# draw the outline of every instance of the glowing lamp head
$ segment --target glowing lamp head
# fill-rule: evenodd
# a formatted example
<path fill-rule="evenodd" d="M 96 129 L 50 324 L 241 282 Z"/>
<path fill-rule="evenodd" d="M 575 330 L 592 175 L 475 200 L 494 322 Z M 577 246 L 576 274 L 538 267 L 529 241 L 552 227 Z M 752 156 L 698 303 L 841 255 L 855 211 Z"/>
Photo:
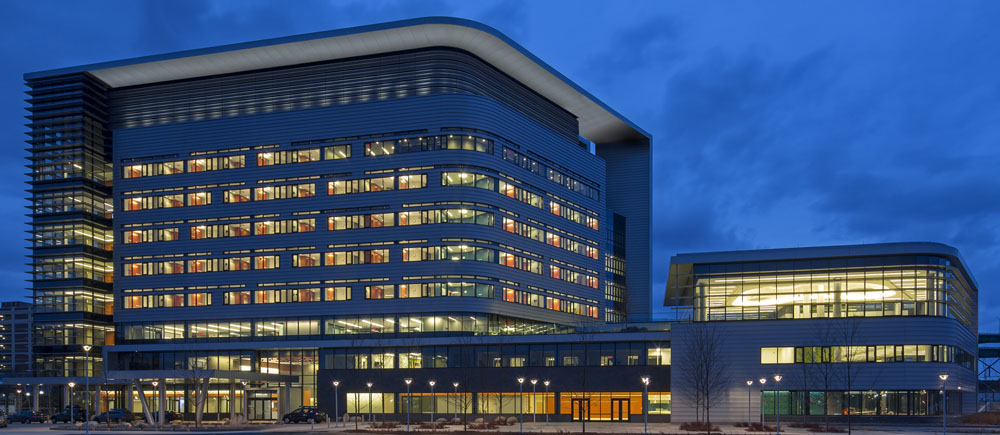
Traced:
<path fill-rule="evenodd" d="M 946 381 L 949 377 L 949 374 L 945 374 L 943 373 L 938 375 L 939 377 L 942 381 Z"/>
<path fill-rule="evenodd" d="M 767 380 L 767 379 L 762 377 L 762 378 L 759 379 L 759 383 L 763 385 L 764 384 L 766 384 Z"/>
<path fill-rule="evenodd" d="M 155 381 L 151 382 L 151 383 L 154 388 L 158 386 L 159 382 L 158 381 Z"/>
<path fill-rule="evenodd" d="M 544 381 L 543 384 L 547 387 L 549 386 L 551 382 L 548 380 Z"/>
<path fill-rule="evenodd" d="M 430 382 L 429 380 L 429 384 L 432 388 L 433 387 L 436 385 L 436 381 L 432 380 Z"/>
<path fill-rule="evenodd" d="M 753 384 L 753 381 L 751 380 L 747 380 L 746 383 L 749 387 L 750 386 Z"/>
<path fill-rule="evenodd" d="M 241 381 L 241 384 L 245 387 L 247 385 L 247 381 L 243 380 L 245 381 Z"/>
<path fill-rule="evenodd" d="M 74 382 L 69 382 L 68 385 L 71 389 L 75 387 L 76 383 Z"/>
<path fill-rule="evenodd" d="M 411 378 L 406 378 L 405 377 L 404 382 L 406 385 L 410 385 L 412 383 L 413 379 Z"/>
<path fill-rule="evenodd" d="M 530 382 L 532 385 L 536 385 L 538 381 L 537 379 L 531 379 Z"/>
<path fill-rule="evenodd" d="M 459 382 L 453 382 L 452 384 L 454 388 L 458 388 L 459 384 Z"/>
<path fill-rule="evenodd" d="M 522 385 L 525 380 L 525 378 L 523 377 L 519 377 L 518 376 L 517 381 L 520 385 L 521 383 Z"/>
<path fill-rule="evenodd" d="M 371 382 L 367 382 L 366 384 L 369 389 L 373 386 L 373 383 Z"/>
<path fill-rule="evenodd" d="M 648 377 L 641 377 L 641 381 L 643 384 L 648 386 L 650 381 L 650 378 Z"/>
<path fill-rule="evenodd" d="M 773 377 L 776 382 L 780 382 L 782 380 L 783 376 L 779 374 L 775 374 Z"/>
<path fill-rule="evenodd" d="M 90 345 L 83 345 L 82 348 L 83 348 L 85 352 L 89 352 L 92 348 L 92 346 Z"/>
<path fill-rule="evenodd" d="M 335 388 L 338 387 L 339 387 L 340 381 L 336 380 L 332 382 L 332 384 Z"/>

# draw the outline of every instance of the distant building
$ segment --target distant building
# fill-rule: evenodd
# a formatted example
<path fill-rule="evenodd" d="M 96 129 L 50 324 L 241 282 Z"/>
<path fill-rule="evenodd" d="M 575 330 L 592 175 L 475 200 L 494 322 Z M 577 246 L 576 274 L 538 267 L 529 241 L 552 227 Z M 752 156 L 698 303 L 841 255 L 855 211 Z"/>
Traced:
<path fill-rule="evenodd" d="M 31 367 L 31 344 L 32 304 L 27 302 L 12 301 L 0 303 L 0 376 L 17 376 L 29 374 Z"/>

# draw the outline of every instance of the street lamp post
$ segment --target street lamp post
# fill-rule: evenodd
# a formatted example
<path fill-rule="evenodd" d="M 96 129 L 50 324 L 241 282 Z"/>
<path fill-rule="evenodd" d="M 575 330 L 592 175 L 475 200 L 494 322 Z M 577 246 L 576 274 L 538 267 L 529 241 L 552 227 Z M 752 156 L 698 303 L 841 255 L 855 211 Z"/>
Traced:
<path fill-rule="evenodd" d="M 16 399 L 15 412 L 19 412 L 20 410 L 21 396 L 22 390 L 20 389 L 16 389 L 17 396 Z"/>
<path fill-rule="evenodd" d="M 644 386 L 643 412 L 644 410 L 644 435 L 648 434 L 648 407 L 649 403 L 648 396 L 648 387 L 651 379 L 647 376 L 645 377 L 641 377 L 641 381 Z"/>
<path fill-rule="evenodd" d="M 159 425 L 160 423 L 158 419 L 158 415 L 157 411 L 159 406 L 157 399 L 158 393 L 158 388 L 159 381 L 152 381 L 153 390 L 154 394 L 153 407 L 153 411 L 154 419 L 156 419 L 156 424 Z"/>
<path fill-rule="evenodd" d="M 71 424 L 75 423 L 75 415 L 73 411 L 73 390 L 75 386 L 75 382 L 69 382 L 68 385 L 70 389 L 69 405 L 70 405 L 69 419 Z"/>
<path fill-rule="evenodd" d="M 454 417 L 456 421 L 457 419 L 458 409 L 460 405 L 460 402 L 458 394 L 458 390 L 459 382 L 455 381 L 454 383 L 453 381 L 454 394 L 456 409 L 455 407 Z M 464 409 L 463 412 L 464 414 Z"/>
<path fill-rule="evenodd" d="M 90 378 L 89 352 L 93 347 L 90 345 L 83 345 L 82 347 L 85 352 L 85 388 L 86 392 L 85 397 L 85 433 L 89 435 L 90 424 L 89 423 L 89 376 Z M 109 419 L 110 422 L 110 416 Z"/>
<path fill-rule="evenodd" d="M 242 405 L 242 410 L 244 424 L 245 423 L 249 422 L 247 411 L 248 404 L 247 385 L 247 381 L 242 379 L 241 384 L 243 388 Z"/>
<path fill-rule="evenodd" d="M 436 408 L 436 398 L 434 394 L 434 388 L 436 384 L 436 381 L 432 380 L 429 383 L 430 387 L 432 404 L 431 417 L 430 421 L 433 429 L 435 422 L 434 415 Z"/>
<path fill-rule="evenodd" d="M 332 382 L 335 389 L 335 413 L 336 423 L 335 427 L 339 427 L 340 420 L 339 411 L 339 387 L 340 381 L 336 380 Z M 329 419 L 328 422 L 329 424 Z"/>
<path fill-rule="evenodd" d="M 369 416 L 369 423 L 372 424 L 374 423 L 374 413 L 372 407 L 372 395 L 371 391 L 373 384 L 372 382 L 368 382 L 366 383 L 368 390 L 368 394 Z"/>
<path fill-rule="evenodd" d="M 547 410 L 548 396 L 548 388 L 551 382 L 547 380 L 542 382 L 545 387 L 544 409 L 544 410 L 546 418 L 546 424 L 550 423 L 549 422 L 549 415 Z"/>
<path fill-rule="evenodd" d="M 412 378 L 405 378 L 404 381 L 406 385 L 407 389 L 407 427 L 406 431 L 410 433 L 410 416 L 412 405 L 412 401 L 410 395 L 410 386 L 413 380 Z"/>
<path fill-rule="evenodd" d="M 938 375 L 940 380 L 942 381 L 942 386 L 941 390 L 942 396 L 942 424 L 943 434 L 946 435 L 947 433 L 947 422 L 946 424 L 947 408 L 946 382 L 950 375 L 942 373 Z"/>
<path fill-rule="evenodd" d="M 761 390 L 763 393 L 764 389 L 764 385 L 766 384 L 767 380 L 767 379 L 763 377 L 759 379 L 759 383 L 761 384 Z M 763 408 L 760 413 L 760 421 L 763 427 L 764 421 L 764 415 Z"/>
<path fill-rule="evenodd" d="M 748 388 L 748 424 L 750 423 L 751 419 L 751 388 L 753 384 L 753 380 L 748 380 L 747 379 L 746 384 Z"/>
<path fill-rule="evenodd" d="M 532 385 L 532 399 L 531 404 L 532 402 L 533 423 L 537 423 L 536 406 L 536 385 L 539 379 L 531 379 L 530 382 Z"/>
<path fill-rule="evenodd" d="M 783 376 L 779 374 L 774 374 L 775 386 L 775 404 L 776 426 L 776 434 L 780 434 L 780 397 L 779 384 Z"/>
<path fill-rule="evenodd" d="M 518 377 L 517 381 L 519 385 L 519 396 L 520 404 L 519 408 L 520 413 L 519 422 L 519 433 L 523 435 L 523 383 L 526 379 L 523 377 Z"/>

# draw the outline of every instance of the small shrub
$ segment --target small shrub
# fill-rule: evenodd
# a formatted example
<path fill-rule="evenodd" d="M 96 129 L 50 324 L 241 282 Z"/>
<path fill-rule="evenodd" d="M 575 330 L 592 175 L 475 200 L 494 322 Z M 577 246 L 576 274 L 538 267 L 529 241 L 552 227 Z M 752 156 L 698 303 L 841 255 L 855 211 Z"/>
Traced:
<path fill-rule="evenodd" d="M 381 429 L 394 429 L 399 427 L 399 423 L 391 421 L 385 421 L 373 423 L 372 428 Z"/>
<path fill-rule="evenodd" d="M 685 422 L 680 425 L 680 430 L 691 431 L 709 432 L 712 431 L 720 431 L 719 426 L 710 426 L 706 423 L 700 422 Z"/>

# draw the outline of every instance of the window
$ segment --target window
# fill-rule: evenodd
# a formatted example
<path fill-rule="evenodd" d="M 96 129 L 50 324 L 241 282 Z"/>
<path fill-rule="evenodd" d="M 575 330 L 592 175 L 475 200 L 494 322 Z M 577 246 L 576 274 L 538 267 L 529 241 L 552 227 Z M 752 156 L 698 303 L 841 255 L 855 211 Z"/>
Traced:
<path fill-rule="evenodd" d="M 480 174 L 464 172 L 442 172 L 441 178 L 442 186 L 472 187 L 495 191 L 495 179 L 491 176 Z"/>
<path fill-rule="evenodd" d="M 255 197 L 255 201 L 295 198 L 315 197 L 315 184 L 309 184 L 300 184 L 273 186 L 259 187 L 254 189 Z"/>
<path fill-rule="evenodd" d="M 192 193 L 187 193 L 187 206 L 198 206 L 207 205 L 211 204 L 211 192 L 196 192 Z"/>
<path fill-rule="evenodd" d="M 256 304 L 293 303 L 304 302 L 320 302 L 320 288 L 305 288 L 303 289 L 290 289 L 268 290 L 258 290 L 254 292 Z"/>
<path fill-rule="evenodd" d="M 343 145 L 339 145 L 324 147 L 324 160 L 331 160 L 342 159 L 351 157 L 351 147 L 348 143 Z"/>
<path fill-rule="evenodd" d="M 250 189 L 232 189 L 224 191 L 224 203 L 231 203 L 250 202 Z"/>
<path fill-rule="evenodd" d="M 332 266 L 389 263 L 388 255 L 389 249 L 374 249 L 372 250 L 340 251 L 326 253 L 326 266 Z"/>
<path fill-rule="evenodd" d="M 293 219 L 274 221 L 263 221 L 254 223 L 254 231 L 255 235 L 266 235 L 292 233 L 311 232 L 315 231 L 315 218 L 307 219 Z"/>
<path fill-rule="evenodd" d="M 795 347 L 761 347 L 761 364 L 790 364 L 795 362 Z"/>
<path fill-rule="evenodd" d="M 184 199 L 182 194 L 170 194 L 165 195 L 142 197 L 123 198 L 123 204 L 125 211 L 133 211 L 165 208 L 184 207 Z"/>
<path fill-rule="evenodd" d="M 320 254 L 316 253 L 308 253 L 306 254 L 293 254 L 292 259 L 293 259 L 293 263 L 292 267 L 315 267 L 321 265 L 320 260 Z"/>
<path fill-rule="evenodd" d="M 445 246 L 431 246 L 425 247 L 403 248 L 403 262 L 428 261 L 460 261 L 458 260 L 493 262 L 495 250 L 488 248 L 463 245 L 447 245 Z"/>
<path fill-rule="evenodd" d="M 153 242 L 166 241 L 175 241 L 179 239 L 179 228 L 159 228 L 155 229 L 151 229 L 123 231 L 123 243 L 127 244 Z"/>
<path fill-rule="evenodd" d="M 255 261 L 256 267 L 254 268 L 258 270 L 265 269 L 275 269 L 279 267 L 279 256 L 275 255 L 270 255 L 266 256 L 259 256 L 255 257 Z"/>
<path fill-rule="evenodd" d="M 529 258 L 506 252 L 500 251 L 498 256 L 499 264 L 509 267 L 537 274 L 543 274 L 543 265 L 541 261 L 535 260 Z"/>
<path fill-rule="evenodd" d="M 402 190 L 422 188 L 426 187 L 426 174 L 417 174 L 413 175 L 405 175 L 399 176 L 399 189 Z"/>
<path fill-rule="evenodd" d="M 237 155 L 217 157 L 193 159 L 187 160 L 187 172 L 191 173 L 198 172 L 210 171 L 228 169 L 236 169 L 245 167 L 245 155 Z"/>
<path fill-rule="evenodd" d="M 143 164 L 129 165 L 123 167 L 123 179 L 136 178 L 152 176 L 165 175 L 180 174 L 184 173 L 184 161 L 172 161 L 168 162 L 164 162 Z"/>
<path fill-rule="evenodd" d="M 442 150 L 468 150 L 493 154 L 493 141 L 485 138 L 472 136 L 451 134 L 447 135 L 426 136 L 384 140 L 365 143 L 365 155 L 371 157 L 405 153 Z"/>
<path fill-rule="evenodd" d="M 252 235 L 250 223 L 226 223 L 224 224 L 202 225 L 191 226 L 190 231 L 190 239 L 194 240 L 233 237 L 242 237 Z"/>
<path fill-rule="evenodd" d="M 340 287 L 329 287 L 325 289 L 326 294 L 325 301 L 344 301 L 351 300 L 351 287 L 342 286 Z"/>
<path fill-rule="evenodd" d="M 187 296 L 187 306 L 192 307 L 203 306 L 207 306 L 211 305 L 211 293 L 188 293 Z"/>
<path fill-rule="evenodd" d="M 475 297 L 492 299 L 494 296 L 494 289 L 493 285 L 469 282 L 439 282 L 437 283 L 403 284 L 399 286 L 399 298 L 449 297 Z"/>
<path fill-rule="evenodd" d="M 395 224 L 395 213 L 376 213 L 374 214 L 355 215 L 330 217 L 328 220 L 328 229 L 332 231 L 354 229 L 368 228 L 391 227 Z"/>
<path fill-rule="evenodd" d="M 224 305 L 244 305 L 251 304 L 251 292 L 247 291 L 236 291 L 232 292 L 224 292 Z"/>
<path fill-rule="evenodd" d="M 393 299 L 395 295 L 395 287 L 392 285 L 375 285 L 371 286 L 365 286 L 365 299 Z"/>
<path fill-rule="evenodd" d="M 499 180 L 500 193 L 506 196 L 517 200 L 538 208 L 543 208 L 544 201 L 542 196 L 524 189 L 504 180 Z"/>
<path fill-rule="evenodd" d="M 257 165 L 262 166 L 279 165 L 284 164 L 314 162 L 320 160 L 320 148 L 314 148 L 312 149 L 289 150 L 281 151 L 271 151 L 261 152 L 257 154 Z"/>
<path fill-rule="evenodd" d="M 454 223 L 463 223 L 493 226 L 493 214 L 489 212 L 466 209 L 436 209 L 434 210 L 427 210 L 407 212 L 400 212 L 399 215 L 400 226 L 431 224 Z"/>
<path fill-rule="evenodd" d="M 380 177 L 361 179 L 332 181 L 328 183 L 328 195 L 334 195 L 386 191 L 395 190 L 395 177 L 391 176 L 387 177 Z"/>

